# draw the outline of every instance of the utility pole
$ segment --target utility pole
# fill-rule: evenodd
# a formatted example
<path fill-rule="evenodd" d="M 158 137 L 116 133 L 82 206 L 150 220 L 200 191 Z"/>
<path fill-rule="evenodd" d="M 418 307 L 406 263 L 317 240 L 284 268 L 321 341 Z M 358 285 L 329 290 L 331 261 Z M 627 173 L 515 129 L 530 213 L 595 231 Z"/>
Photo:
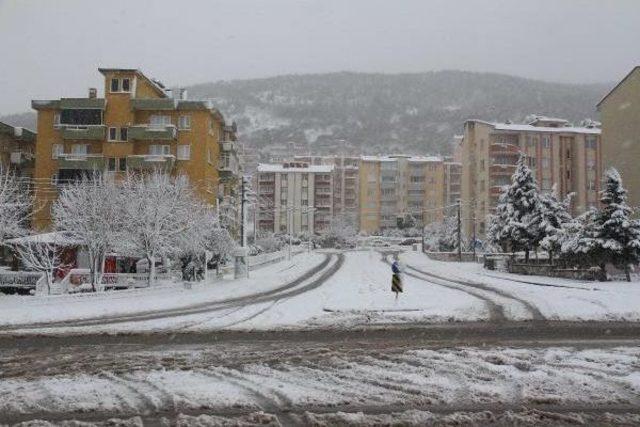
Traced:
<path fill-rule="evenodd" d="M 243 175 L 241 185 L 241 216 L 240 235 L 240 239 L 241 245 L 244 249 L 246 247 L 245 234 L 245 179 Z"/>
<path fill-rule="evenodd" d="M 472 216 L 472 232 L 473 238 L 472 245 L 474 261 L 476 258 L 476 215 L 475 217 L 476 209 L 476 204 L 474 199 L 473 203 Z"/>
<path fill-rule="evenodd" d="M 460 263 L 462 260 L 461 236 L 461 203 L 460 199 L 458 199 L 457 204 L 457 238 L 458 252 L 458 256 Z"/>

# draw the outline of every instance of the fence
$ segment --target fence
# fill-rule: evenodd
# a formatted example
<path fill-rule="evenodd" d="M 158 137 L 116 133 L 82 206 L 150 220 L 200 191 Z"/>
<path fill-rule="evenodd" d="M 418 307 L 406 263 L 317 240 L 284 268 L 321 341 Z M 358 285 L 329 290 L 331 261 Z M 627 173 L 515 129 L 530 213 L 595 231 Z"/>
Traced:
<path fill-rule="evenodd" d="M 148 286 L 148 273 L 104 273 L 102 276 L 101 285 L 106 289 L 142 287 Z M 91 275 L 89 269 L 72 269 L 63 280 L 59 282 L 60 293 L 67 293 L 83 284 L 91 283 Z M 170 272 L 166 273 L 156 273 L 155 280 L 165 280 L 176 279 L 182 275 L 178 272 Z"/>
<path fill-rule="evenodd" d="M 37 285 L 41 278 L 43 278 L 44 274 L 40 272 L 10 271 L 5 271 L 0 273 L 0 288 L 29 291 L 30 290 L 37 290 Z"/>

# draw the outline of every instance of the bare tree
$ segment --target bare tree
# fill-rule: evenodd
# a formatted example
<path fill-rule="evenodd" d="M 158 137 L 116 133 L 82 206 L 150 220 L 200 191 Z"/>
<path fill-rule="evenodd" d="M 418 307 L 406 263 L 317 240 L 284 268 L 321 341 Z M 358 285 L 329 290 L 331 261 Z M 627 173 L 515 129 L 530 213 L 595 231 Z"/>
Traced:
<path fill-rule="evenodd" d="M 55 227 L 59 230 L 65 232 L 71 239 L 76 241 L 87 250 L 90 266 L 91 284 L 94 291 L 102 288 L 102 275 L 104 271 L 104 264 L 107 253 L 115 247 L 122 228 L 122 219 L 119 211 L 122 198 L 122 194 L 112 178 L 99 173 L 94 172 L 73 183 L 65 185 L 53 207 L 53 215 Z"/>
<path fill-rule="evenodd" d="M 33 207 L 33 199 L 26 184 L 17 177 L 10 169 L 0 166 L 0 244 L 9 238 L 21 236 L 27 234 L 28 223 Z"/>
<path fill-rule="evenodd" d="M 17 243 L 14 247 L 25 267 L 30 270 L 41 272 L 45 275 L 47 294 L 51 293 L 51 287 L 53 283 L 55 269 L 64 267 L 61 258 L 61 249 L 60 242 L 42 242 L 35 240 L 31 240 L 21 243 Z"/>
<path fill-rule="evenodd" d="M 148 282 L 151 287 L 155 282 L 156 270 L 155 262 L 159 258 L 179 254 L 188 240 L 194 238 L 198 220 L 201 212 L 201 205 L 195 196 L 186 178 L 182 176 L 175 178 L 157 171 L 146 175 L 129 175 L 124 183 L 124 197 L 122 205 L 123 235 L 120 247 L 126 252 L 136 255 L 141 254 L 149 261 Z M 198 242 L 190 242 L 191 246 L 198 247 Z"/>

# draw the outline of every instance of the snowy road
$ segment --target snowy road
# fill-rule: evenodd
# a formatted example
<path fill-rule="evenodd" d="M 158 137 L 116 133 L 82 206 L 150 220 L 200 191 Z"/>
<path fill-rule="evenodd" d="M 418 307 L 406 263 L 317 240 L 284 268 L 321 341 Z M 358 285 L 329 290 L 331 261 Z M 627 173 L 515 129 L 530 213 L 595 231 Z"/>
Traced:
<path fill-rule="evenodd" d="M 208 284 L 192 289 L 175 288 L 75 297 L 0 300 L 0 424 L 43 419 L 55 422 L 77 419 L 99 423 L 111 418 L 129 419 L 128 424 L 156 424 L 166 421 L 183 425 L 220 425 L 226 422 L 283 425 L 365 425 L 373 423 L 480 425 L 586 424 L 591 425 L 640 424 L 640 325 L 637 304 L 639 292 L 633 285 L 547 282 L 540 278 L 523 280 L 495 272 L 489 275 L 475 265 L 438 263 L 412 251 L 398 254 L 405 269 L 405 292 L 396 301 L 389 289 L 389 262 L 394 254 L 371 251 L 350 252 L 301 254 L 290 261 L 269 265 L 250 279 Z M 62 303 L 69 304 L 67 312 L 58 309 Z"/>
<path fill-rule="evenodd" d="M 200 334 L 108 337 L 100 336 L 65 338 L 27 339 L 21 343 L 0 340 L 0 423 L 13 423 L 37 418 L 58 421 L 67 419 L 100 420 L 141 416 L 146 423 L 157 423 L 163 418 L 173 421 L 181 414 L 187 425 L 195 419 L 270 417 L 275 423 L 304 425 L 316 419 L 333 424 L 343 418 L 367 423 L 388 415 L 421 425 L 430 417 L 452 417 L 451 422 L 469 417 L 493 417 L 534 421 L 568 419 L 614 424 L 613 420 L 640 420 L 637 414 L 640 403 L 640 351 L 637 327 L 626 324 L 611 324 L 609 332 L 597 324 L 552 325 L 548 328 L 538 328 L 539 323 L 513 326 L 480 323 L 476 330 L 468 325 L 439 325 L 429 329 L 396 329 L 341 332 L 296 332 Z M 271 415 L 255 415 L 258 410 Z"/>

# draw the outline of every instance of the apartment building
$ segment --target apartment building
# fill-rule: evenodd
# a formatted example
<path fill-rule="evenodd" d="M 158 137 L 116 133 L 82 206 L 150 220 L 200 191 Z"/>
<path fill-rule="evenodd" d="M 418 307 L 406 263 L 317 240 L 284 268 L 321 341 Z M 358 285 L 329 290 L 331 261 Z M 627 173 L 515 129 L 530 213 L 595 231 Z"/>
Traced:
<path fill-rule="evenodd" d="M 29 178 L 33 178 L 33 170 L 35 162 L 35 147 L 36 135 L 33 131 L 20 127 L 16 127 L 0 122 L 0 164 L 4 170 L 11 169 L 18 176 Z"/>
<path fill-rule="evenodd" d="M 37 228 L 46 228 L 51 222 L 50 206 L 57 197 L 58 185 L 73 180 L 93 170 L 101 171 L 119 176 L 127 172 L 162 170 L 172 174 L 185 174 L 198 194 L 208 203 L 215 203 L 218 195 L 228 193 L 240 172 L 236 151 L 235 125 L 226 123 L 222 114 L 207 101 L 188 100 L 183 90 L 168 90 L 159 81 L 151 79 L 137 69 L 99 68 L 99 72 L 104 76 L 104 96 L 99 98 L 97 89 L 90 89 L 87 98 L 62 98 L 54 100 L 33 100 L 32 107 L 38 112 L 35 157 L 36 202 L 45 207 L 36 212 L 34 221 Z"/>
<path fill-rule="evenodd" d="M 640 66 L 636 66 L 598 103 L 597 107 L 599 111 L 602 124 L 602 158 L 604 168 L 615 167 L 621 173 L 624 184 L 628 191 L 630 206 L 640 206 L 640 169 L 638 165 L 640 161 Z"/>
<path fill-rule="evenodd" d="M 398 226 L 399 219 L 409 215 L 413 216 L 419 223 L 424 224 L 442 220 L 444 214 L 443 209 L 445 198 L 444 187 L 445 171 L 443 159 L 438 157 L 384 156 L 363 156 L 360 161 L 359 179 L 360 213 L 360 230 L 369 233 L 375 233 L 387 228 L 394 228 Z"/>
<path fill-rule="evenodd" d="M 334 214 L 334 165 L 311 165 L 307 162 L 295 161 L 288 161 L 281 164 L 259 164 L 257 169 L 256 192 L 258 196 L 257 221 L 258 231 L 267 232 L 277 232 L 297 234 L 304 233 L 321 233 L 329 228 Z"/>
<path fill-rule="evenodd" d="M 311 165 L 329 165 L 334 167 L 334 215 L 341 216 L 358 228 L 359 206 L 359 174 L 360 156 L 333 156 L 294 156 L 294 161 L 308 162 Z"/>
<path fill-rule="evenodd" d="M 600 142 L 600 129 L 594 126 L 584 127 L 573 127 L 566 120 L 538 116 L 526 124 L 496 123 L 479 120 L 468 120 L 464 126 L 461 193 L 464 230 L 469 235 L 475 222 L 477 231 L 481 236 L 486 233 L 488 216 L 497 203 L 502 186 L 510 184 L 520 153 L 524 154 L 542 192 L 548 192 L 556 185 L 560 198 L 575 192 L 572 207 L 573 213 L 578 214 L 593 206 L 597 206 L 602 174 L 602 166 Z"/>
<path fill-rule="evenodd" d="M 444 163 L 444 205 L 448 207 L 445 210 L 445 215 L 450 216 L 455 214 L 457 208 L 453 206 L 461 199 L 462 166 L 462 163 L 455 161 L 452 159 L 447 159 Z"/>

